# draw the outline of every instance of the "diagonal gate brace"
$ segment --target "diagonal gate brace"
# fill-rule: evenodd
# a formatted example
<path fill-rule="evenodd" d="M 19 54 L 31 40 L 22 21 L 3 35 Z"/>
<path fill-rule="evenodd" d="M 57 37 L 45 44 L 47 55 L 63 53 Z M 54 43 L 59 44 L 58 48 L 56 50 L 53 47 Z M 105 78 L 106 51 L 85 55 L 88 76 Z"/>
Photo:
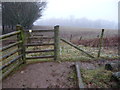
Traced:
<path fill-rule="evenodd" d="M 62 38 L 59 39 L 66 43 L 80 51 L 84 53 L 90 57 L 90 58 L 94 58 L 94 56 L 93 56 L 81 49 L 77 46 L 66 40 Z"/>

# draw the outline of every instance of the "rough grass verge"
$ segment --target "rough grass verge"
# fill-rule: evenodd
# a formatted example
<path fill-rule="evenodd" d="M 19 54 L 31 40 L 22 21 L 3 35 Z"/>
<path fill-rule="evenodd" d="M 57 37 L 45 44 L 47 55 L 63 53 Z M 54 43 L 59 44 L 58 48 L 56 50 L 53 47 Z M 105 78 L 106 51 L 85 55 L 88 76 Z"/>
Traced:
<path fill-rule="evenodd" d="M 87 88 L 119 88 L 120 87 L 116 82 L 111 79 L 112 73 L 111 71 L 108 71 L 103 68 L 105 67 L 101 67 L 96 69 L 90 70 L 81 69 L 81 70 L 83 81 L 85 84 Z"/>

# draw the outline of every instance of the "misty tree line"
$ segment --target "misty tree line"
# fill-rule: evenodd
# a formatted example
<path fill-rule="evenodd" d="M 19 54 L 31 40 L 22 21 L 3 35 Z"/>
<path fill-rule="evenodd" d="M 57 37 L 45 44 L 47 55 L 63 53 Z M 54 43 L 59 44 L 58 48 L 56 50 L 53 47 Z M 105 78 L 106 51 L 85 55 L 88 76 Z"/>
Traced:
<path fill-rule="evenodd" d="M 105 20 L 99 20 L 101 19 L 97 20 L 90 20 L 86 18 L 82 18 L 78 19 L 72 18 L 67 19 L 61 18 L 57 19 L 59 18 L 54 19 L 56 18 L 50 18 L 52 19 L 40 20 L 40 23 L 38 21 L 36 24 L 39 23 L 39 24 L 44 25 L 53 25 L 58 24 L 62 26 L 72 26 L 86 28 L 98 28 L 113 29 L 117 29 L 118 28 L 118 24 L 114 22 Z"/>
<path fill-rule="evenodd" d="M 33 24 L 38 18 L 42 16 L 42 12 L 46 5 L 46 2 L 2 2 L 2 19 L 3 33 L 6 33 L 6 30 L 8 30 L 8 28 L 12 30 L 13 31 L 16 25 L 19 24 L 23 26 L 25 28 L 31 28 Z"/>

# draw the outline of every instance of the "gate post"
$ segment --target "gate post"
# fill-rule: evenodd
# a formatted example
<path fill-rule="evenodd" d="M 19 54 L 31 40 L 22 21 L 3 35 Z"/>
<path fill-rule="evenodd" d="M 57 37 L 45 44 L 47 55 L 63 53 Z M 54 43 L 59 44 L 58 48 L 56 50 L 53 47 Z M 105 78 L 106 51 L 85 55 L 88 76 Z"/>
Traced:
<path fill-rule="evenodd" d="M 21 55 L 24 55 L 22 57 L 23 63 L 26 63 L 25 56 L 25 48 L 24 44 L 25 42 L 25 38 L 24 31 L 21 25 L 16 25 L 16 30 L 19 31 L 20 31 L 20 33 L 18 37 L 17 38 L 18 40 L 22 40 L 22 42 L 23 43 L 19 44 L 18 48 L 22 49 L 20 54 L 18 51 L 19 55 L 23 54 Z"/>
<path fill-rule="evenodd" d="M 59 49 L 60 51 L 59 46 L 60 41 L 59 32 L 59 25 L 55 25 L 57 26 L 54 26 L 54 60 L 58 60 L 59 58 L 59 54 L 60 56 L 59 52 L 60 52 Z"/>

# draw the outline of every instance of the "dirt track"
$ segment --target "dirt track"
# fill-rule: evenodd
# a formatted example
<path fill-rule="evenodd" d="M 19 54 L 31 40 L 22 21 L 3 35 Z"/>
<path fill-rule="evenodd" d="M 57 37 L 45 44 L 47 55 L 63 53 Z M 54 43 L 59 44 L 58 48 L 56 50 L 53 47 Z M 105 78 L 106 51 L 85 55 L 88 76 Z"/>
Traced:
<path fill-rule="evenodd" d="M 53 62 L 46 62 L 48 63 L 43 63 L 31 64 L 23 68 L 15 73 L 16 74 L 11 75 L 7 78 L 3 80 L 3 88 L 73 88 L 71 87 L 75 88 L 77 87 L 76 82 L 73 78 L 70 78 L 70 76 L 74 71 L 72 67 L 72 65 L 75 63 L 71 62 L 65 62 L 61 63 Z"/>
<path fill-rule="evenodd" d="M 44 63 L 40 63 L 32 64 L 28 65 L 22 68 L 21 69 L 21 70 L 15 72 L 15 74 L 9 76 L 5 79 L 3 81 L 3 88 L 78 88 L 77 85 L 78 87 L 77 83 L 77 80 L 76 80 L 72 77 L 75 72 L 75 68 L 73 66 L 75 62 L 60 62 L 62 63 L 54 62 L 42 62 Z M 108 62 L 117 61 L 119 60 L 101 60 L 97 61 L 83 62 L 82 61 L 80 67 L 84 69 L 93 69 L 98 68 L 102 65 L 103 66 Z"/>

